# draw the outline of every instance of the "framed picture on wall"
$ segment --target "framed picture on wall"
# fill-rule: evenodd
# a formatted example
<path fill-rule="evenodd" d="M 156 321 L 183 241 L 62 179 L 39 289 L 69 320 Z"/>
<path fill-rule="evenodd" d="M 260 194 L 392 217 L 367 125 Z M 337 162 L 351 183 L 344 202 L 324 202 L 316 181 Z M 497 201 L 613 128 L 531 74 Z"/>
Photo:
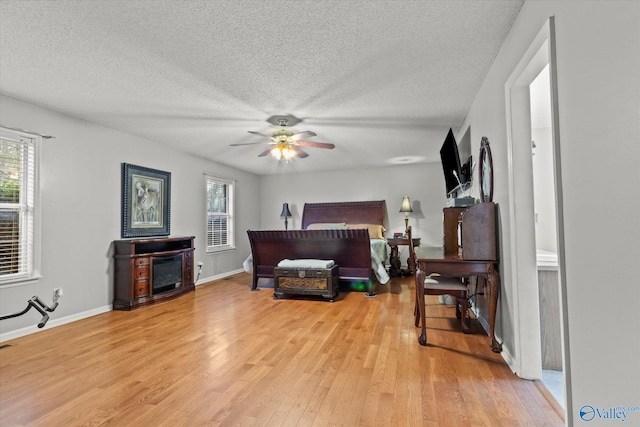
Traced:
<path fill-rule="evenodd" d="M 170 209 L 171 173 L 126 163 L 122 163 L 122 238 L 166 236 L 170 234 Z"/>

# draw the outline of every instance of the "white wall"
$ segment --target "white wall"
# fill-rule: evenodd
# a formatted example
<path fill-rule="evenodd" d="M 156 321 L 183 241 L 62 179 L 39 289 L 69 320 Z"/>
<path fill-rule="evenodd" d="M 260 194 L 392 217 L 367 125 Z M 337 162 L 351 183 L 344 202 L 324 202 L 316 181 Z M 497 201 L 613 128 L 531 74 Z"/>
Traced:
<path fill-rule="evenodd" d="M 502 255 L 509 254 L 510 221 L 508 214 L 507 148 L 505 98 L 505 83 L 536 35 L 550 16 L 555 16 L 562 180 L 563 181 L 567 288 L 570 395 L 568 421 L 569 425 L 589 425 L 580 416 L 580 409 L 587 405 L 601 409 L 622 406 L 640 406 L 640 341 L 638 337 L 636 310 L 623 302 L 639 300 L 640 294 L 636 265 L 638 261 L 640 228 L 634 214 L 640 210 L 640 199 L 635 174 L 640 156 L 640 1 L 533 1 L 526 2 L 481 88 L 466 119 L 472 130 L 472 143 L 478 148 L 481 136 L 488 136 L 491 142 L 495 174 L 495 201 L 502 205 Z M 514 352 L 514 326 L 510 320 L 513 308 L 513 284 L 504 281 L 498 313 L 499 329 L 506 350 Z M 627 425 L 640 425 L 640 413 L 631 413 L 627 419 Z M 508 263 L 501 264 L 502 277 L 512 277 Z M 603 425 L 603 419 L 595 419 L 590 425 Z"/>
<path fill-rule="evenodd" d="M 41 161 L 41 203 L 42 279 L 36 284 L 0 287 L 0 311 L 2 315 L 18 312 L 26 307 L 28 299 L 37 294 L 44 302 L 50 303 L 54 288 L 62 287 L 64 295 L 46 327 L 109 310 L 113 299 L 111 243 L 121 237 L 121 162 L 172 172 L 171 208 L 171 236 L 195 236 L 195 261 L 204 263 L 200 280 L 239 270 L 249 248 L 248 240 L 242 238 L 242 230 L 259 226 L 260 185 L 258 176 L 174 151 L 157 144 L 5 96 L 0 96 L 0 122 L 4 125 L 53 135 L 57 138 L 43 141 Z M 237 229 L 241 232 L 236 251 L 207 255 L 204 247 L 206 218 L 204 172 L 237 180 Z M 36 331 L 39 314 L 33 310 L 29 314 L 0 322 L 0 341 Z"/>

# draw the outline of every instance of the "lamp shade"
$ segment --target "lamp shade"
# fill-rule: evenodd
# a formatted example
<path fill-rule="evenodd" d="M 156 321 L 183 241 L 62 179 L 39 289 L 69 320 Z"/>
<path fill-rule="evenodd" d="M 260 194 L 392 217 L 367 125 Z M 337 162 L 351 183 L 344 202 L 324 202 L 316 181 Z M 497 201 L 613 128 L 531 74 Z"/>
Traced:
<path fill-rule="evenodd" d="M 293 217 L 289 209 L 288 203 L 283 203 L 282 211 L 280 215 L 281 218 Z"/>
<path fill-rule="evenodd" d="M 401 207 L 399 212 L 405 212 L 403 213 L 413 212 L 410 200 L 408 196 L 404 196 L 402 202 Z"/>

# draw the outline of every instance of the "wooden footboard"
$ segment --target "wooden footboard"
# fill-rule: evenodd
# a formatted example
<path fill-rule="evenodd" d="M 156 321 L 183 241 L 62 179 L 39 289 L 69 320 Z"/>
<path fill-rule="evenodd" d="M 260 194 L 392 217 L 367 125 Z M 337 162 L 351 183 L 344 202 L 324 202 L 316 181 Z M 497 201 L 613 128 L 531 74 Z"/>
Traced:
<path fill-rule="evenodd" d="M 339 280 L 354 281 L 366 281 L 371 284 L 372 278 L 370 243 L 368 229 L 351 229 L 349 230 L 289 230 L 261 231 L 251 230 L 247 231 L 250 242 L 253 259 L 253 275 L 252 290 L 257 290 L 258 278 L 274 278 L 274 269 L 282 259 L 317 259 L 334 260 L 339 268 L 338 276 Z"/>

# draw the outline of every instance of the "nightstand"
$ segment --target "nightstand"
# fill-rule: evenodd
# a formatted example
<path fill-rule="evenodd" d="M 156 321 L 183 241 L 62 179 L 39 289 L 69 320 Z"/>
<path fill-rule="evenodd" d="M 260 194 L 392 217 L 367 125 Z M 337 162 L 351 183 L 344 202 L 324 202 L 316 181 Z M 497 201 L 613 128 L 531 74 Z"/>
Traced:
<path fill-rule="evenodd" d="M 409 246 L 409 240 L 405 237 L 401 237 L 399 238 L 387 238 L 387 244 L 391 247 L 390 262 L 390 267 L 389 274 L 393 277 L 413 274 L 413 262 L 409 259 L 407 259 L 407 269 L 401 269 L 401 261 L 399 257 L 399 250 L 398 246 Z M 420 246 L 420 237 L 416 238 L 412 238 L 414 248 Z"/>

